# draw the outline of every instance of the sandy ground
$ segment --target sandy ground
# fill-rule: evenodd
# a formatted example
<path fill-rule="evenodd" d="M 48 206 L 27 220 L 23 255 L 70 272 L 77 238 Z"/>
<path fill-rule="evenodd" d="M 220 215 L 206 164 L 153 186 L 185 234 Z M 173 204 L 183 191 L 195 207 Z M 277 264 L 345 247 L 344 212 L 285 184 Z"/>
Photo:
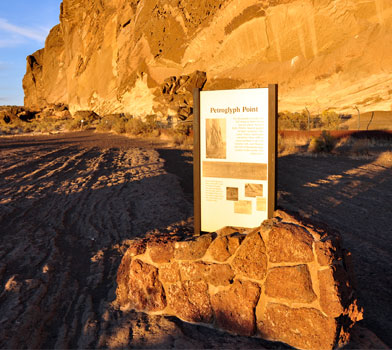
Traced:
<path fill-rule="evenodd" d="M 297 211 L 318 221 L 324 222 L 341 233 L 344 247 L 352 252 L 355 272 L 360 301 L 364 309 L 364 319 L 363 324 L 392 348 L 392 272 L 391 268 L 392 256 L 392 149 L 372 155 L 365 155 L 354 157 L 333 155 L 313 157 L 302 155 L 289 155 L 278 159 L 278 203 L 281 207 Z"/>
<path fill-rule="evenodd" d="M 164 143 L 131 140 L 120 136 L 84 132 L 46 136 L 0 138 L 0 348 L 209 348 L 268 349 L 283 348 L 282 344 L 244 337 L 233 336 L 203 327 L 184 323 L 173 317 L 151 316 L 135 312 L 123 313 L 110 306 L 115 297 L 115 279 L 118 266 L 130 239 L 160 230 L 192 230 L 192 152 L 168 148 Z M 392 346 L 392 278 L 390 268 L 392 257 L 391 229 L 392 217 L 392 165 L 391 152 L 379 157 L 358 160 L 334 156 L 313 158 L 302 156 L 286 156 L 279 159 L 279 205 L 291 209 L 300 210 L 342 231 L 346 247 L 353 251 L 361 300 L 365 310 L 364 325 Z M 358 343 L 353 343 L 350 348 L 362 347 L 364 339 L 368 341 L 367 348 L 374 348 L 377 341 L 371 340 L 372 334 L 358 332 Z"/>
<path fill-rule="evenodd" d="M 237 337 L 202 327 L 184 323 L 173 317 L 151 316 L 136 312 L 124 313 L 112 308 L 110 303 L 114 300 L 116 272 L 129 239 L 159 230 L 191 227 L 192 207 L 192 160 L 190 152 L 163 148 L 164 144 L 131 140 L 124 137 L 87 132 L 46 136 L 0 138 L 0 348 L 181 348 L 279 348 L 279 344 L 243 337 Z M 179 176 L 167 173 L 176 169 Z"/>

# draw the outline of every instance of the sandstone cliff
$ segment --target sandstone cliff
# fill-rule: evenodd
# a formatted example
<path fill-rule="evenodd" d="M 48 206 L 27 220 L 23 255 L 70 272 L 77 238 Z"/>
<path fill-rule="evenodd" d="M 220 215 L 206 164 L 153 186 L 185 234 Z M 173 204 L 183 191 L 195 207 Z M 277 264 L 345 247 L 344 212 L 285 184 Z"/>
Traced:
<path fill-rule="evenodd" d="M 388 0 L 182 0 L 63 0 L 60 16 L 60 24 L 52 29 L 45 43 L 45 47 L 27 58 L 27 70 L 23 83 L 26 107 L 39 107 L 51 103 L 68 103 L 71 111 L 91 109 L 100 114 L 124 112 L 142 115 L 160 112 L 159 87 L 168 77 L 189 74 L 197 70 L 207 72 L 207 89 L 226 88 L 260 87 L 277 82 L 280 86 L 280 110 L 302 110 L 306 105 L 312 113 L 331 108 L 348 112 L 356 105 L 362 110 L 390 110 L 392 89 L 392 56 L 388 51 L 392 36 L 392 2 Z"/>

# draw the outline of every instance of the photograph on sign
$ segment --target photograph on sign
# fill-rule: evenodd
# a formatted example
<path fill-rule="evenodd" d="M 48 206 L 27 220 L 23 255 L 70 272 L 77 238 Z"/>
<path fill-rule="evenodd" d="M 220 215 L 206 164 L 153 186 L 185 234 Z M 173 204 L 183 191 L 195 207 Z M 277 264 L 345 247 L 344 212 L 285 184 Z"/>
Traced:
<path fill-rule="evenodd" d="M 238 188 L 234 187 L 226 187 L 226 200 L 233 201 L 238 201 Z"/>
<path fill-rule="evenodd" d="M 269 128 L 269 88 L 255 89 L 204 91 L 200 91 L 200 179 L 201 231 L 213 231 L 225 226 L 255 227 L 267 218 L 268 200 L 268 158 L 269 147 L 268 136 Z"/>
<path fill-rule="evenodd" d="M 206 119 L 206 158 L 226 159 L 226 119 Z"/>

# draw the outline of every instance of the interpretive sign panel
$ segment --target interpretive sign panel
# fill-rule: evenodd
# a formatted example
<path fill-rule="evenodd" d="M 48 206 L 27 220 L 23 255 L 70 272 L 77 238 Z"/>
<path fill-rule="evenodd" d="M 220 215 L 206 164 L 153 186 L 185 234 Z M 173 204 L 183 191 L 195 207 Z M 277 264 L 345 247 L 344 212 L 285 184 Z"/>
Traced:
<path fill-rule="evenodd" d="M 194 175 L 195 185 L 195 229 L 203 231 L 213 231 L 226 226 L 254 227 L 259 225 L 264 220 L 272 216 L 275 204 L 276 137 L 277 91 L 277 85 L 271 85 L 267 88 L 232 90 L 204 91 L 195 91 L 194 131 L 195 143 Z"/>

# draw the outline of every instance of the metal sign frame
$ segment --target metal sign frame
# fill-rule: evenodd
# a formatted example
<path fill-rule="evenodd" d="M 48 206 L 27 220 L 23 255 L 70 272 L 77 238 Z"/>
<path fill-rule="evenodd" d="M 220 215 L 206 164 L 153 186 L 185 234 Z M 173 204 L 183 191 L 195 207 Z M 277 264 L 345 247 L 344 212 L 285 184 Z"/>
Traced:
<path fill-rule="evenodd" d="M 270 84 L 268 88 L 268 156 L 267 171 L 267 182 L 268 192 L 266 210 L 267 214 L 267 218 L 272 218 L 276 208 L 277 178 L 277 127 L 278 105 L 278 84 Z M 202 199 L 201 192 L 201 129 L 200 119 L 201 121 L 200 89 L 194 89 L 193 95 L 194 103 L 194 108 L 193 112 L 194 116 L 193 126 L 194 138 L 193 163 L 193 176 L 194 198 L 194 229 L 195 233 L 200 233 L 202 228 L 201 225 L 202 216 L 201 199 Z M 234 90 L 222 90 L 221 92 L 230 91 Z"/>

